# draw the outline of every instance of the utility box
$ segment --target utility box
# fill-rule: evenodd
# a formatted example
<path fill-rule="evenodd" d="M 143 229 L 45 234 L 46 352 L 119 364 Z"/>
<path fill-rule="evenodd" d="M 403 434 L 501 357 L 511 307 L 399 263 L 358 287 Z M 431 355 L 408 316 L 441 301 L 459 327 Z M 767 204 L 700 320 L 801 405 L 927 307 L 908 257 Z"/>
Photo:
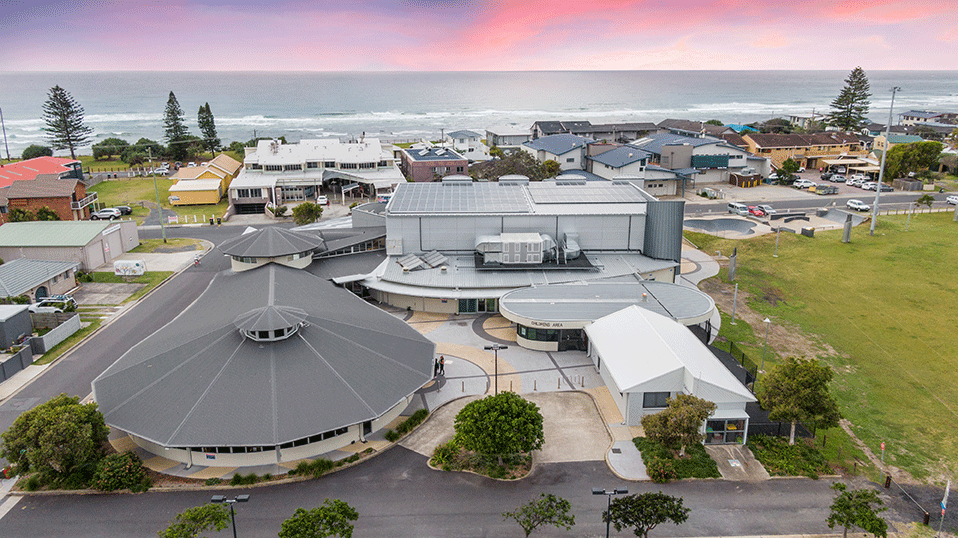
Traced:
<path fill-rule="evenodd" d="M 146 266 L 144 260 L 118 260 L 114 262 L 114 274 L 118 276 L 142 276 L 146 270 Z"/>
<path fill-rule="evenodd" d="M 814 237 L 814 231 L 815 231 L 814 227 L 803 227 L 801 230 L 801 235 L 808 237 Z"/>

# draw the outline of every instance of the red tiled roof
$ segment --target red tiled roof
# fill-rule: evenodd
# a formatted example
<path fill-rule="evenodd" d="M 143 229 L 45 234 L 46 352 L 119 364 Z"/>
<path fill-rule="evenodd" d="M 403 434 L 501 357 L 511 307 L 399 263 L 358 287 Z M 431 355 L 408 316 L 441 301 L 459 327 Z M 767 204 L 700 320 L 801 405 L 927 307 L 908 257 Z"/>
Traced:
<path fill-rule="evenodd" d="M 60 174 L 71 170 L 68 164 L 81 162 L 74 159 L 50 157 L 38 157 L 28 160 L 0 165 L 0 187 L 10 186 L 15 180 L 34 180 L 38 174 Z"/>

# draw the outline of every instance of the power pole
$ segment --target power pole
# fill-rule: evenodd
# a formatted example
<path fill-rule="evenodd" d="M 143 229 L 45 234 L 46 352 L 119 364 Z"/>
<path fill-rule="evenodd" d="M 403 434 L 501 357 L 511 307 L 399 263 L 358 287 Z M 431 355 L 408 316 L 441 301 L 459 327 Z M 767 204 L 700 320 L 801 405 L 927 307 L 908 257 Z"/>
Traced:
<path fill-rule="evenodd" d="M 7 143 L 7 139 L 4 121 L 3 123 L 2 109 L 0 109 L 0 127 L 2 127 L 7 158 L 8 161 L 12 160 L 10 156 L 9 149 Z"/>
<path fill-rule="evenodd" d="M 872 221 L 870 227 L 870 235 L 874 235 L 878 213 L 879 196 L 881 191 L 885 169 L 886 158 L 889 150 L 889 144 L 888 140 L 890 132 L 890 128 L 893 116 L 893 108 L 895 95 L 901 88 L 896 86 L 891 89 L 892 94 L 888 121 L 885 132 L 885 147 L 882 156 L 878 181 L 874 203 Z"/>
<path fill-rule="evenodd" d="M 159 196 L 155 170 L 153 170 L 152 155 L 152 148 L 148 146 L 148 155 L 150 164 L 151 174 L 153 178 L 158 211 L 162 238 L 164 243 L 167 243 L 167 238 L 163 221 L 162 207 L 160 203 L 160 198 Z"/>

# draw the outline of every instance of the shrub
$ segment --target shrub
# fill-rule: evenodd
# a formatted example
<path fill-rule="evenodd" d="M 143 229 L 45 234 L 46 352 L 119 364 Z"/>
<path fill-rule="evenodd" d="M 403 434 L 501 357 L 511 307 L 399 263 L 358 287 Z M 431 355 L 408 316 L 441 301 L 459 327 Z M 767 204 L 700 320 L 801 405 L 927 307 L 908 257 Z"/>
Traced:
<path fill-rule="evenodd" d="M 361 458 L 358 454 L 354 454 L 344 459 L 345 463 L 352 463 L 357 461 Z"/>
<path fill-rule="evenodd" d="M 327 472 L 334 468 L 334 464 L 330 459 L 321 458 L 323 459 L 318 459 L 313 462 L 312 470 L 312 474 L 313 478 L 318 478 Z"/>
<path fill-rule="evenodd" d="M 92 485 L 95 489 L 102 491 L 114 491 L 120 489 L 128 489 L 134 492 L 146 491 L 151 485 L 140 459 L 135 453 L 129 452 L 110 454 L 99 462 Z"/>
<path fill-rule="evenodd" d="M 444 468 L 456 460 L 459 454 L 461 448 L 458 440 L 454 438 L 448 442 L 437 446 L 434 450 L 434 454 L 429 462 L 434 466 L 440 467 Z"/>
<path fill-rule="evenodd" d="M 676 458 L 668 448 L 647 438 L 640 437 L 633 440 L 640 452 L 650 477 L 654 480 L 651 469 L 655 467 L 655 462 L 664 460 L 669 462 L 676 475 L 673 479 L 692 478 L 721 478 L 716 462 L 710 458 L 703 444 L 695 444 L 686 446 L 686 458 Z"/>
<path fill-rule="evenodd" d="M 305 460 L 298 463 L 295 469 L 289 471 L 289 475 L 311 476 L 314 478 L 318 478 L 335 467 L 342 465 L 342 463 L 329 460 L 324 458 L 311 461 L 307 461 Z"/>
<path fill-rule="evenodd" d="M 236 473 L 238 474 L 234 474 L 229 483 L 231 486 L 250 485 L 256 484 L 259 480 L 259 476 L 254 473 L 251 473 L 245 476 L 240 473 Z"/>
<path fill-rule="evenodd" d="M 805 476 L 815 479 L 821 474 L 829 471 L 827 460 L 817 448 L 800 439 L 793 445 L 789 445 L 787 439 L 783 437 L 760 435 L 754 435 L 749 437 L 747 445 L 756 457 L 765 467 L 770 475 L 785 476 Z"/>
<path fill-rule="evenodd" d="M 222 479 L 221 479 L 217 477 L 210 477 L 212 478 L 208 478 L 205 482 L 205 485 L 209 486 L 213 486 L 218 485 L 222 483 Z"/>
<path fill-rule="evenodd" d="M 678 475 L 673 464 L 673 460 L 669 459 L 661 459 L 657 458 L 650 461 L 646 468 L 648 475 L 654 483 L 664 483 L 678 479 Z"/>
<path fill-rule="evenodd" d="M 94 278 L 92 274 L 87 272 L 77 272 L 76 277 L 79 282 L 93 282 Z"/>
<path fill-rule="evenodd" d="M 395 442 L 400 438 L 400 434 L 395 431 L 391 429 L 387 431 L 385 435 L 385 439 L 390 442 Z"/>
<path fill-rule="evenodd" d="M 428 415 L 428 411 L 425 409 L 419 409 L 412 414 L 409 418 L 405 420 L 397 426 L 396 430 L 399 435 L 403 435 L 407 433 L 423 422 Z"/>
<path fill-rule="evenodd" d="M 32 475 L 24 481 L 22 488 L 26 491 L 35 491 L 40 488 L 42 484 L 38 476 Z"/>

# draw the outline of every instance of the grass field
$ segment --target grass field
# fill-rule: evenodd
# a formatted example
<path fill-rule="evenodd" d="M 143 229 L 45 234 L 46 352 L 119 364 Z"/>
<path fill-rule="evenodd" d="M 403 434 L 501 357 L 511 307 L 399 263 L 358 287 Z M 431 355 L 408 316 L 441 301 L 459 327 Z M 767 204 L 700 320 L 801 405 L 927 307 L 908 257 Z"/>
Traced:
<path fill-rule="evenodd" d="M 836 369 L 834 392 L 840 400 L 844 416 L 853 423 L 853 431 L 877 455 L 881 441 L 886 441 L 885 461 L 921 480 L 938 481 L 954 476 L 958 466 L 958 343 L 955 332 L 958 321 L 958 285 L 954 274 L 958 261 L 958 225 L 949 213 L 914 216 L 906 233 L 904 216 L 880 217 L 875 236 L 869 236 L 867 223 L 853 229 L 851 244 L 841 244 L 841 230 L 819 233 L 813 238 L 783 233 L 778 258 L 774 258 L 775 236 L 770 235 L 743 241 L 726 240 L 702 234 L 686 234 L 704 252 L 739 250 L 737 281 L 752 310 L 769 317 L 776 326 L 796 326 L 808 339 L 818 339 L 835 351 L 820 357 Z M 763 327 L 728 326 L 724 316 L 722 331 L 731 339 L 749 341 L 753 358 L 761 356 Z M 770 350 L 768 368 L 781 350 Z M 719 278 L 727 278 L 724 268 Z"/>

